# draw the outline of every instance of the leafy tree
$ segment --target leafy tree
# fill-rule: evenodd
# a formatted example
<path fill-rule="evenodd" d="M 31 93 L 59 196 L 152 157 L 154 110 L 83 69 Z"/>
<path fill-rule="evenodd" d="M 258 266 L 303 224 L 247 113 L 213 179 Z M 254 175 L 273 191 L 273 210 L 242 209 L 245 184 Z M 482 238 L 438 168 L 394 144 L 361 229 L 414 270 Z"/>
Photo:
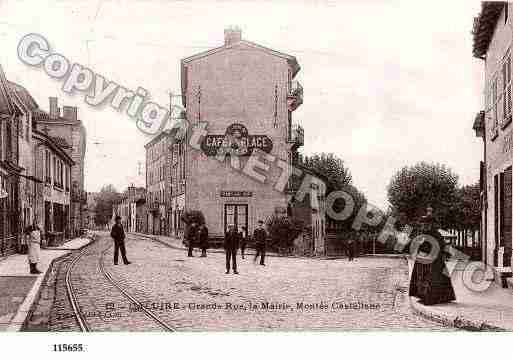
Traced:
<path fill-rule="evenodd" d="M 100 191 L 97 197 L 96 205 L 95 210 L 95 221 L 96 225 L 103 226 L 109 223 L 111 219 L 114 205 L 120 200 L 121 196 L 113 185 L 109 184 L 104 186 Z"/>
<path fill-rule="evenodd" d="M 285 217 L 276 215 L 272 215 L 266 222 L 267 228 L 268 229 L 272 247 L 278 248 L 278 250 L 283 251 L 290 248 L 294 246 L 294 241 L 299 235 L 303 231 L 304 225 L 302 221 L 289 217 Z"/>
<path fill-rule="evenodd" d="M 481 219 L 480 196 L 480 188 L 479 183 L 476 184 L 463 186 L 459 191 L 460 198 L 461 202 L 462 222 L 464 228 L 478 231 Z"/>
<path fill-rule="evenodd" d="M 429 205 L 433 208 L 435 217 L 443 227 L 448 228 L 453 222 L 454 205 L 457 201 L 458 176 L 449 168 L 445 165 L 421 162 L 411 166 L 406 166 L 399 170 L 392 178 L 387 188 L 388 199 L 396 211 L 404 216 L 405 220 L 412 224 L 416 222 L 421 216 L 426 214 L 426 209 Z"/>
<path fill-rule="evenodd" d="M 318 173 L 321 173 L 328 178 L 327 191 L 330 192 L 333 190 L 341 189 L 345 186 L 351 184 L 352 180 L 352 177 L 349 170 L 345 165 L 343 160 L 339 158 L 333 153 L 323 153 L 317 154 L 317 153 L 310 156 L 305 156 L 300 159 L 300 163 L 306 167 L 309 168 Z"/>
<path fill-rule="evenodd" d="M 361 206 L 367 203 L 365 195 L 352 183 L 352 176 L 348 167 L 346 167 L 344 161 L 333 153 L 318 153 L 308 156 L 300 157 L 299 163 L 303 166 L 313 170 L 315 172 L 323 174 L 327 179 L 326 197 L 334 191 L 343 191 L 349 194 L 352 198 L 354 202 L 354 209 L 350 217 L 342 221 L 337 221 L 327 217 L 327 224 L 331 227 L 335 226 L 338 232 L 352 232 L 351 226 Z M 346 204 L 343 199 L 339 198 L 333 204 L 333 210 L 338 213 L 344 209 Z"/>

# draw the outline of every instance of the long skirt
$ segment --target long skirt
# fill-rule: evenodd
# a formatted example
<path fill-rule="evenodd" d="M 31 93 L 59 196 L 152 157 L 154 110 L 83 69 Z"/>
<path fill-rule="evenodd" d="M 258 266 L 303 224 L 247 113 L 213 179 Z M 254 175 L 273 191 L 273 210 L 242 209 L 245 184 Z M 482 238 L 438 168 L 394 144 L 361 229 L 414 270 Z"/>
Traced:
<path fill-rule="evenodd" d="M 415 262 L 410 283 L 409 292 L 410 296 L 418 297 L 424 305 L 429 305 L 447 303 L 456 299 L 450 277 L 444 274 L 445 263 L 441 258 L 437 258 L 433 263 L 425 264 Z"/>
<path fill-rule="evenodd" d="M 32 242 L 34 241 L 29 241 L 28 246 L 28 259 L 30 263 L 39 263 L 40 259 L 40 243 Z"/>

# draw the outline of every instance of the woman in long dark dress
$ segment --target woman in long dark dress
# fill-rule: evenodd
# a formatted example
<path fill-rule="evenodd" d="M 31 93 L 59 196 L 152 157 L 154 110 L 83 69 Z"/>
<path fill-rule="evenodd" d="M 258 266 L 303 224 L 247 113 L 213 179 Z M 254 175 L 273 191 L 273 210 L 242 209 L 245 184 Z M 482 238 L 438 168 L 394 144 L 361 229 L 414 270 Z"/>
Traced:
<path fill-rule="evenodd" d="M 430 210 L 428 208 L 428 214 L 423 218 L 421 226 L 421 233 L 432 237 L 438 245 L 436 249 L 434 260 L 430 263 L 422 263 L 416 257 L 410 283 L 409 294 L 411 296 L 418 297 L 423 304 L 428 305 L 447 303 L 456 299 L 450 276 L 444 273 L 445 269 L 445 255 L 444 248 L 446 244 L 443 239 L 438 230 L 438 226 L 435 222 Z M 432 245 L 428 242 L 424 242 L 419 248 L 419 252 L 430 253 Z"/>

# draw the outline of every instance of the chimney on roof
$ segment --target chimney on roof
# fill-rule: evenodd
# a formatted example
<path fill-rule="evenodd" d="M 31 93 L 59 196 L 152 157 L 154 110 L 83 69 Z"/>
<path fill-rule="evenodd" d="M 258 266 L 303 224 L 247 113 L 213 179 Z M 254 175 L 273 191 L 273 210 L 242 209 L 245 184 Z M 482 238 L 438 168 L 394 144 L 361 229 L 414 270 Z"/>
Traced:
<path fill-rule="evenodd" d="M 241 41 L 241 39 L 242 31 L 240 27 L 236 26 L 231 26 L 233 27 L 226 28 L 224 31 L 225 46 L 227 46 L 235 43 Z"/>
<path fill-rule="evenodd" d="M 77 120 L 77 107 L 73 106 L 63 106 L 63 113 L 62 117 L 68 120 Z"/>
<path fill-rule="evenodd" d="M 56 97 L 49 97 L 49 106 L 50 110 L 49 111 L 49 115 L 51 119 L 57 119 L 60 115 L 60 109 L 58 106 L 58 98 Z"/>

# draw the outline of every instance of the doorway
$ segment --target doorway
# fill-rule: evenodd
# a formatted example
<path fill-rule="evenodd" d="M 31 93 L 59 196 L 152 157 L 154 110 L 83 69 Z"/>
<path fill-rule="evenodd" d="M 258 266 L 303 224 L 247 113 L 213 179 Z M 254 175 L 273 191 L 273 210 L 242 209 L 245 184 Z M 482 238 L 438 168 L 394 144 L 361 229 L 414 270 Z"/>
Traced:
<path fill-rule="evenodd" d="M 233 225 L 236 227 L 237 231 L 241 229 L 241 227 L 245 227 L 247 233 L 248 227 L 247 229 L 248 219 L 248 204 L 224 204 L 224 233 L 226 233 L 229 225 Z"/>

